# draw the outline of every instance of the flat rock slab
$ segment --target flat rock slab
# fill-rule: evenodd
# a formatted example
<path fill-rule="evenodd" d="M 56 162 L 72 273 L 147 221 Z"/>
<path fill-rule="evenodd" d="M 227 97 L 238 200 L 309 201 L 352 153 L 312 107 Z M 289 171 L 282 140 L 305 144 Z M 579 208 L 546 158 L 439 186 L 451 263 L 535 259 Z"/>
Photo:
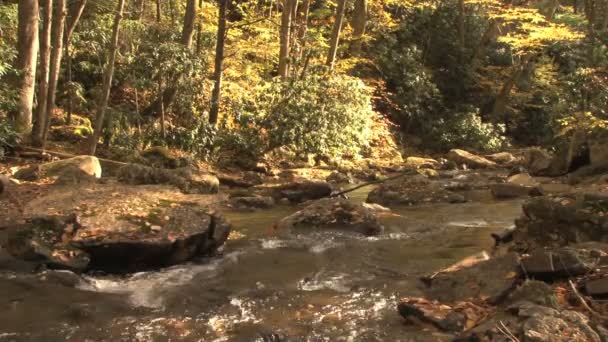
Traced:
<path fill-rule="evenodd" d="M 539 186 L 533 186 L 517 184 L 509 183 L 498 183 L 490 185 L 490 189 L 492 194 L 495 198 L 502 199 L 508 199 L 529 196 L 539 196 L 543 195 L 542 190 Z"/>
<path fill-rule="evenodd" d="M 89 215 L 47 216 L 29 220 L 16 228 L 6 247 L 7 251 L 16 257 L 26 260 L 37 261 L 55 268 L 62 268 L 78 271 L 93 269 L 114 272 L 127 272 L 172 265 L 187 261 L 197 256 L 212 253 L 225 242 L 232 227 L 220 216 L 209 212 L 205 209 L 186 203 L 164 203 L 164 205 L 153 208 L 146 214 L 118 214 L 110 212 L 89 213 Z"/>
<path fill-rule="evenodd" d="M 317 200 L 305 208 L 281 220 L 277 225 L 277 229 L 289 229 L 301 231 L 308 229 L 316 229 L 335 230 L 359 233 L 367 236 L 376 235 L 382 232 L 385 228 L 379 223 L 375 214 L 371 211 L 360 204 L 353 203 L 345 199 L 332 198 Z"/>
<path fill-rule="evenodd" d="M 515 253 L 510 253 L 484 261 L 476 263 L 471 267 L 459 269 L 453 272 L 446 272 L 440 273 L 432 279 L 429 286 L 425 290 L 429 298 L 443 302 L 449 302 L 479 300 L 494 304 L 500 302 L 516 284 L 519 278 L 520 273 L 519 266 L 519 256 Z"/>

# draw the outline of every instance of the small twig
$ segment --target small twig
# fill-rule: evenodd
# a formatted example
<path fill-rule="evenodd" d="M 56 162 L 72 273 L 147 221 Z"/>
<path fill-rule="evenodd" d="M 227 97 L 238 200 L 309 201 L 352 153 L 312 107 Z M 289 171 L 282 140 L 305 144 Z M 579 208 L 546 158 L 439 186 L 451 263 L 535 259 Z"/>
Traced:
<path fill-rule="evenodd" d="M 496 327 L 499 331 L 513 342 L 520 342 L 520 341 L 508 328 L 502 321 L 499 321 L 499 325 L 496 326 Z"/>
<path fill-rule="evenodd" d="M 578 291 L 572 280 L 569 280 L 568 282 L 571 289 L 573 293 L 581 303 L 586 310 L 590 313 L 592 317 L 605 321 L 605 322 L 608 321 L 608 317 L 601 314 L 597 312 L 592 308 L 589 305 L 586 301 Z"/>
<path fill-rule="evenodd" d="M 367 186 L 382 183 L 388 181 L 397 179 L 406 176 L 411 175 L 413 175 L 407 172 L 405 172 L 398 174 L 398 175 L 383 179 L 379 180 L 376 180 L 368 182 L 361 184 L 349 189 L 336 193 L 330 195 L 330 197 L 337 197 L 351 192 Z"/>

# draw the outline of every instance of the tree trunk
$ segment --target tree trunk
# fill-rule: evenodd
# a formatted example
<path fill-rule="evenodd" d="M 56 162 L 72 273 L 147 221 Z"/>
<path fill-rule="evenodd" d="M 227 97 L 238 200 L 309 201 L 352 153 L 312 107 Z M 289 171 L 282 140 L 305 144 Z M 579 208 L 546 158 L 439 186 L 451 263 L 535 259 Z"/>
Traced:
<path fill-rule="evenodd" d="M 458 17 L 458 33 L 460 53 L 464 55 L 465 45 L 466 45 L 465 38 L 465 12 L 466 10 L 464 0 L 458 0 L 458 12 L 459 10 Z"/>
<path fill-rule="evenodd" d="M 202 51 L 202 36 L 203 32 L 202 19 L 201 21 L 199 17 L 197 27 L 197 33 L 196 50 L 196 55 L 200 55 Z M 203 2 L 202 0 L 199 0 L 198 6 L 202 11 Z"/>
<path fill-rule="evenodd" d="M 32 141 L 35 146 L 42 146 L 43 142 L 42 141 L 46 118 L 46 111 L 48 90 L 50 58 L 51 36 L 52 8 L 53 4 L 53 0 L 44 0 L 43 5 L 43 22 L 42 35 L 40 39 L 40 73 L 38 90 L 37 94 L 37 98 L 36 119 L 35 117 L 32 133 Z"/>
<path fill-rule="evenodd" d="M 140 20 L 144 17 L 143 16 L 145 9 L 145 5 L 146 1 L 144 0 L 138 0 L 137 5 L 137 10 L 134 16 L 134 19 L 136 20 Z"/>
<path fill-rule="evenodd" d="M 16 68 L 22 72 L 19 79 L 19 94 L 18 109 L 13 118 L 17 132 L 22 133 L 30 133 L 32 126 L 32 116 L 33 102 L 35 90 L 37 53 L 39 48 L 38 25 L 38 0 L 20 0 L 18 4 L 18 54 L 16 64 Z"/>
<path fill-rule="evenodd" d="M 515 68 L 510 78 L 506 82 L 501 89 L 496 98 L 494 103 L 491 116 L 493 119 L 497 119 L 502 116 L 506 108 L 508 100 L 509 95 L 511 91 L 530 61 L 531 57 L 529 56 L 524 56 L 519 64 L 515 66 Z"/>
<path fill-rule="evenodd" d="M 219 0 L 219 10 L 218 25 L 216 51 L 214 69 L 214 86 L 212 92 L 211 105 L 209 117 L 209 123 L 215 125 L 218 120 L 221 97 L 221 87 L 223 71 L 223 67 L 225 40 L 227 31 L 226 14 L 229 3 L 230 0 Z"/>
<path fill-rule="evenodd" d="M 185 11 L 184 23 L 182 31 L 181 43 L 189 50 L 191 49 L 197 13 L 197 0 L 187 0 L 186 13 Z"/>
<path fill-rule="evenodd" d="M 360 50 L 363 36 L 365 33 L 367 21 L 367 0 L 355 0 L 354 10 L 352 19 L 353 35 L 353 41 L 351 47 L 351 51 L 354 53 L 358 53 Z"/>
<path fill-rule="evenodd" d="M 49 80 L 46 111 L 45 112 L 45 126 L 43 132 L 42 141 L 44 147 L 46 142 L 46 141 L 51 119 L 55 108 L 56 92 L 60 70 L 63 48 L 64 25 L 66 14 L 66 0 L 57 0 L 54 7 L 51 38 L 51 45 L 52 45 L 50 66 L 49 75 Z"/>
<path fill-rule="evenodd" d="M 476 48 L 470 63 L 473 71 L 475 70 L 479 61 L 484 55 L 487 47 L 496 36 L 499 32 L 499 28 L 498 24 L 495 20 L 491 20 L 488 27 L 484 33 L 482 37 L 480 42 Z"/>
<path fill-rule="evenodd" d="M 299 39 L 303 41 L 305 38 L 307 32 L 308 26 L 308 20 L 310 8 L 310 0 L 304 0 L 301 7 L 299 22 Z"/>
<path fill-rule="evenodd" d="M 161 22 L 162 16 L 161 0 L 156 0 L 156 20 L 159 24 Z"/>
<path fill-rule="evenodd" d="M 284 78 L 288 76 L 289 68 L 288 66 L 290 50 L 289 40 L 290 38 L 291 19 L 292 9 L 291 11 L 292 4 L 297 0 L 284 0 L 283 3 L 284 5 L 282 10 L 280 34 L 280 40 L 279 63 L 278 70 L 279 76 Z"/>
<path fill-rule="evenodd" d="M 333 28 L 330 43 L 330 48 L 327 56 L 326 65 L 329 66 L 330 70 L 333 70 L 334 65 L 337 53 L 337 49 L 339 44 L 339 37 L 341 32 L 344 14 L 345 10 L 346 0 L 338 0 L 338 6 L 336 12 L 336 17 Z"/>
<path fill-rule="evenodd" d="M 73 107 L 72 76 L 72 58 L 69 49 L 71 37 L 87 3 L 87 0 L 80 0 L 73 3 L 70 7 L 69 14 L 66 20 L 66 25 L 64 37 L 64 46 L 67 63 L 66 67 L 68 87 L 71 87 L 68 93 L 67 124 L 71 124 L 71 119 Z"/>
<path fill-rule="evenodd" d="M 103 91 L 98 110 L 96 116 L 94 126 L 94 130 L 90 140 L 89 153 L 91 155 L 95 155 L 97 145 L 104 122 L 105 113 L 107 109 L 110 93 L 118 44 L 119 38 L 120 22 L 122 18 L 125 0 L 118 0 L 118 5 L 114 21 L 111 44 L 109 48 L 108 60 L 104 74 Z"/>

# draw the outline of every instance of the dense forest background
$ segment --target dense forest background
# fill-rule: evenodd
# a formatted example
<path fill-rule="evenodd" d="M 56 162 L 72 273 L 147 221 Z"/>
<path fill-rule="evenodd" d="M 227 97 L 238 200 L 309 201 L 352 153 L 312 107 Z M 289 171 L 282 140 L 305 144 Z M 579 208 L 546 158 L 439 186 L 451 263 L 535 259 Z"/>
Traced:
<path fill-rule="evenodd" d="M 5 151 L 20 143 L 124 159 L 134 151 L 162 145 L 208 161 L 248 165 L 276 151 L 297 158 L 327 158 L 390 157 L 408 147 L 432 154 L 458 147 L 487 151 L 526 145 L 556 146 L 580 130 L 601 136 L 608 113 L 608 0 L 549 0 L 533 1 L 467 0 L 441 1 L 373 0 L 316 0 L 252 1 L 230 0 L 0 0 L 0 144 Z"/>

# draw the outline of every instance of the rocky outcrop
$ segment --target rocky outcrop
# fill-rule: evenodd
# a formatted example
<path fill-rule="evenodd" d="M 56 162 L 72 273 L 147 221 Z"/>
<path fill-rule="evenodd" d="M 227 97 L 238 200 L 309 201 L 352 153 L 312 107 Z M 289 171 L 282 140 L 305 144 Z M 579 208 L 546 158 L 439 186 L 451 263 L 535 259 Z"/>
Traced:
<path fill-rule="evenodd" d="M 136 164 L 127 164 L 118 170 L 118 179 L 123 182 L 136 185 L 149 184 L 170 184 L 175 186 L 185 193 L 208 194 L 217 193 L 219 190 L 219 179 L 215 175 L 198 170 L 192 167 L 187 167 L 175 169 L 164 169 L 154 168 Z"/>
<path fill-rule="evenodd" d="M 14 177 L 19 180 L 34 181 L 43 178 L 52 177 L 56 177 L 56 183 L 68 184 L 73 183 L 90 182 L 101 177 L 102 173 L 101 165 L 99 161 L 96 157 L 83 155 L 67 159 L 36 165 L 22 169 L 15 173 Z"/>
<path fill-rule="evenodd" d="M 384 206 L 401 205 L 414 205 L 428 203 L 461 203 L 467 200 L 461 195 L 445 189 L 441 184 L 432 181 L 420 174 L 415 176 L 405 176 L 382 184 L 368 194 L 367 202 L 380 204 Z"/>
<path fill-rule="evenodd" d="M 300 181 L 279 186 L 273 189 L 273 197 L 278 200 L 285 199 L 292 203 L 301 203 L 310 200 L 318 199 L 330 196 L 332 192 L 332 187 L 329 183 L 322 181 Z"/>
<path fill-rule="evenodd" d="M 465 165 L 470 168 L 477 169 L 489 168 L 493 168 L 498 167 L 496 163 L 490 160 L 480 156 L 476 155 L 464 150 L 456 149 L 452 149 L 446 156 L 447 159 L 459 165 Z"/>
<path fill-rule="evenodd" d="M 67 269 L 75 271 L 94 270 L 102 270 L 112 272 L 129 272 L 172 265 L 187 261 L 197 256 L 212 253 L 225 242 L 232 227 L 220 216 L 190 204 L 172 203 L 170 205 L 154 207 L 146 216 L 136 215 L 116 215 L 106 211 L 84 216 L 71 215 L 65 216 L 49 216 L 29 219 L 25 224 L 8 228 L 12 233 L 5 246 L 7 252 L 17 258 L 40 263 L 53 268 Z"/>
<path fill-rule="evenodd" d="M 276 226 L 278 230 L 283 230 L 288 229 L 300 232 L 312 229 L 335 230 L 358 233 L 368 236 L 376 235 L 382 232 L 384 228 L 379 222 L 375 214 L 368 209 L 359 204 L 353 203 L 345 199 L 333 198 L 317 200 L 305 208 L 281 220 Z"/>

